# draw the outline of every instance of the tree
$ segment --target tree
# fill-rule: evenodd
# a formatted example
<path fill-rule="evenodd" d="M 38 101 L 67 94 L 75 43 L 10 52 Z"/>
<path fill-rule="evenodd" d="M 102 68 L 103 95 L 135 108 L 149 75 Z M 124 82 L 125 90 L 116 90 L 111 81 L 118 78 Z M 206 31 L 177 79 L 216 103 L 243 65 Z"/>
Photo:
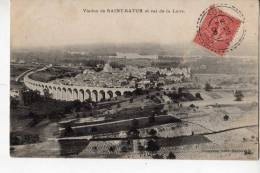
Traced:
<path fill-rule="evenodd" d="M 73 136 L 74 134 L 74 132 L 72 128 L 70 127 L 72 126 L 68 126 L 65 128 L 64 135 L 65 136 Z"/>
<path fill-rule="evenodd" d="M 132 127 L 127 133 L 128 138 L 138 138 L 140 133 L 137 129 Z"/>
<path fill-rule="evenodd" d="M 84 100 L 83 104 L 82 102 L 83 107 L 87 110 L 92 110 L 93 108 L 91 101 L 87 100 Z"/>
<path fill-rule="evenodd" d="M 156 130 L 152 129 L 149 131 L 149 135 L 154 136 L 152 137 L 156 136 L 157 132 Z"/>
<path fill-rule="evenodd" d="M 162 113 L 163 115 L 167 115 L 168 113 L 168 111 L 167 110 L 163 110 Z"/>
<path fill-rule="evenodd" d="M 11 99 L 10 104 L 11 108 L 16 109 L 19 104 L 19 101 L 18 100 L 11 97 Z"/>
<path fill-rule="evenodd" d="M 121 152 L 127 152 L 128 150 L 129 149 L 125 146 L 124 146 L 122 147 L 121 148 Z"/>
<path fill-rule="evenodd" d="M 45 88 L 43 91 L 44 95 L 44 99 L 46 100 L 51 98 L 51 95 L 48 89 Z"/>
<path fill-rule="evenodd" d="M 64 109 L 63 113 L 66 114 L 71 113 L 72 106 L 70 105 L 66 105 L 64 108 Z"/>
<path fill-rule="evenodd" d="M 128 97 L 132 96 L 132 92 L 130 91 L 126 91 L 122 94 L 126 97 Z"/>
<path fill-rule="evenodd" d="M 154 159 L 163 159 L 163 155 L 156 154 L 151 157 Z"/>
<path fill-rule="evenodd" d="M 73 100 L 72 106 L 73 104 L 73 108 L 75 108 L 76 112 L 79 112 L 81 107 L 81 103 L 80 100 L 75 100 L 74 102 Z"/>
<path fill-rule="evenodd" d="M 43 118 L 39 115 L 32 112 L 29 112 L 28 117 L 30 117 L 32 120 L 29 124 L 30 127 L 32 127 L 39 123 L 42 119 Z"/>
<path fill-rule="evenodd" d="M 36 101 L 40 100 L 41 96 L 40 98 L 40 93 L 39 91 L 35 91 L 24 88 L 24 89 L 21 90 L 21 97 L 24 104 L 25 105 L 29 105 L 35 102 Z"/>
<path fill-rule="evenodd" d="M 223 118 L 225 122 L 226 121 L 229 120 L 229 116 L 227 115 L 226 114 Z"/>
<path fill-rule="evenodd" d="M 145 148 L 144 147 L 139 141 L 138 144 L 138 150 L 140 151 L 144 151 Z"/>
<path fill-rule="evenodd" d="M 160 148 L 159 143 L 158 145 L 157 141 L 153 140 L 149 140 L 147 144 L 147 146 L 146 150 L 151 151 L 158 151 Z"/>
<path fill-rule="evenodd" d="M 244 96 L 242 92 L 243 91 L 237 90 L 234 92 L 235 100 L 236 101 L 242 101 L 242 100 Z"/>
<path fill-rule="evenodd" d="M 110 152 L 114 152 L 116 148 L 114 147 L 116 146 L 110 146 L 109 149 Z"/>
<path fill-rule="evenodd" d="M 202 98 L 200 93 L 196 93 L 195 96 L 197 99 L 203 100 L 203 98 Z"/>
<path fill-rule="evenodd" d="M 197 107 L 193 104 L 192 103 L 189 107 L 193 108 Z"/>
<path fill-rule="evenodd" d="M 174 153 L 170 152 L 168 156 L 167 155 L 167 159 L 176 159 L 176 155 L 175 157 Z"/>
<path fill-rule="evenodd" d="M 131 123 L 131 125 L 130 129 L 127 134 L 129 135 L 127 136 L 131 138 L 135 138 L 139 137 L 139 133 L 140 133 L 137 129 L 139 125 L 139 123 L 137 119 L 133 119 Z"/>
<path fill-rule="evenodd" d="M 204 87 L 205 91 L 210 91 L 214 88 L 207 82 L 205 85 L 205 89 Z"/>

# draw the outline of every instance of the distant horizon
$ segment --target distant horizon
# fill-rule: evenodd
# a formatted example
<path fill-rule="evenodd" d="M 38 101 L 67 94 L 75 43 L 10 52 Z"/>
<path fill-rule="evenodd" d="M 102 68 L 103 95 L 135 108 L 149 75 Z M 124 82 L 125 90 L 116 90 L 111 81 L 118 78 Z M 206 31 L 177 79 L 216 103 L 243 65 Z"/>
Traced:
<path fill-rule="evenodd" d="M 144 48 L 147 49 L 153 49 L 157 48 L 159 52 L 160 50 L 163 52 L 151 53 L 144 53 L 147 55 L 168 55 L 172 56 L 189 58 L 190 57 L 221 57 L 218 55 L 214 55 L 214 53 L 212 53 L 206 50 L 202 50 L 202 52 L 195 54 L 186 54 L 185 56 L 185 52 L 175 47 L 178 47 L 178 45 L 168 44 L 164 44 L 153 42 L 128 43 L 121 43 L 123 44 L 108 42 L 106 43 L 96 43 L 74 44 L 59 45 L 53 46 L 44 46 L 22 47 L 11 47 L 11 52 L 36 51 L 71 51 L 89 53 L 94 53 L 98 51 L 94 49 L 99 49 L 104 48 L 109 49 L 109 47 L 112 47 L 112 49 L 123 49 L 121 48 L 127 49 L 128 46 L 130 50 L 131 49 L 134 49 L 134 51 L 128 51 L 122 50 L 110 51 L 114 53 L 120 52 L 118 53 L 135 53 L 142 54 L 141 52 Z M 223 58 L 254 58 L 252 59 L 258 58 L 258 55 L 242 54 L 236 54 L 232 55 L 227 55 Z M 144 46 L 142 47 L 136 47 L 134 46 Z M 174 52 L 177 51 L 178 53 Z M 166 53 L 169 52 L 168 54 Z"/>

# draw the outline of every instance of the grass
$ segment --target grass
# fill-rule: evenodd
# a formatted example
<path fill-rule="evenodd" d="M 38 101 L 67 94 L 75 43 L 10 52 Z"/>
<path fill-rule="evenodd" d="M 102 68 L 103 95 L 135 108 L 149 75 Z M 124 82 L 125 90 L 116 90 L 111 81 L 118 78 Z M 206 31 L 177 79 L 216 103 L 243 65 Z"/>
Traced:
<path fill-rule="evenodd" d="M 20 75 L 22 73 L 32 68 L 31 66 L 21 65 L 23 66 L 18 65 L 20 66 L 16 65 L 11 65 L 10 68 L 10 73 L 11 77 L 16 77 Z"/>
<path fill-rule="evenodd" d="M 105 124 L 95 124 L 83 126 L 72 127 L 73 131 L 73 136 L 82 136 L 94 134 L 110 133 L 115 132 L 124 131 L 128 131 L 133 125 L 132 126 L 133 121 L 132 119 L 128 119 L 126 120 L 114 122 L 110 122 Z M 144 117 L 137 119 L 138 123 L 136 126 L 137 129 L 142 128 L 148 127 L 156 125 L 166 124 L 168 123 L 179 122 L 179 120 L 171 116 L 157 116 L 156 118 L 155 116 L 155 121 L 154 123 L 150 123 L 149 121 L 149 117 Z M 64 133 L 65 128 L 60 132 L 63 133 Z"/>
<path fill-rule="evenodd" d="M 81 71 L 76 69 L 62 68 L 50 68 L 43 71 L 41 71 L 31 74 L 30 77 L 31 78 L 38 81 L 44 82 L 48 82 L 55 79 L 60 78 L 69 77 L 73 77 Z"/>

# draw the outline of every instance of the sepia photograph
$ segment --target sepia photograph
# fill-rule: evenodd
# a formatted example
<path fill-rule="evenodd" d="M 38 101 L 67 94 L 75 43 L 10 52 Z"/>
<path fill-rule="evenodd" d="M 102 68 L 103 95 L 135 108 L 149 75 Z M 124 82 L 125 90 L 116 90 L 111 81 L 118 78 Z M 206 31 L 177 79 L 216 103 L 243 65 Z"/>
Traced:
<path fill-rule="evenodd" d="M 153 0 L 136 0 L 130 1 L 108 0 L 75 0 L 71 1 L 65 0 L 11 0 L 10 15 L 10 120 L 10 156 L 14 158 L 92 158 L 194 160 L 259 160 L 259 75 L 258 31 L 259 4 L 257 0 L 238 0 L 234 1 L 220 0 L 164 0 L 160 2 Z"/>

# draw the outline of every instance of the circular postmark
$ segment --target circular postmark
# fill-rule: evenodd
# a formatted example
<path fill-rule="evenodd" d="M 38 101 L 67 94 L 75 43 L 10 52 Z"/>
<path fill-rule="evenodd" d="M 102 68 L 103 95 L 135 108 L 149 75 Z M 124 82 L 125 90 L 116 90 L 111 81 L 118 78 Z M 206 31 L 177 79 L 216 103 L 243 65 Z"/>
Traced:
<path fill-rule="evenodd" d="M 245 23 L 245 18 L 241 11 L 233 5 L 223 4 L 215 4 L 204 10 L 200 15 L 197 22 L 197 33 L 195 37 L 194 42 L 220 55 L 224 55 L 224 53 L 231 51 L 235 49 L 240 45 L 246 34 Z"/>

